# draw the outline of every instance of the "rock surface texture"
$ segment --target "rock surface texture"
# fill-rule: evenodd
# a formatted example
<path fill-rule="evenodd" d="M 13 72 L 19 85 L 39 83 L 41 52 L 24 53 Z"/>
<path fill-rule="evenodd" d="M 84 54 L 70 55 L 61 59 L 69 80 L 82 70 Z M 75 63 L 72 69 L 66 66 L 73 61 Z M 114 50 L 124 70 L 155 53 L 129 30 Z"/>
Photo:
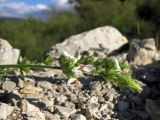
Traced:
<path fill-rule="evenodd" d="M 128 43 L 128 40 L 115 28 L 110 26 L 106 26 L 104 27 L 96 28 L 96 29 L 86 32 L 77 35 L 71 36 L 71 37 L 67 39 L 63 42 L 52 47 L 47 54 L 51 56 L 56 57 L 62 54 L 62 51 L 66 51 L 70 54 L 74 56 L 75 56 L 77 52 L 89 51 L 93 51 L 98 52 L 102 54 L 103 54 L 105 50 L 108 50 L 108 53 L 112 52 L 112 51 L 117 49 L 127 43 Z"/>
<path fill-rule="evenodd" d="M 130 63 L 135 67 L 135 71 L 134 76 L 136 76 L 136 78 L 145 81 L 143 82 L 152 83 L 159 83 L 160 81 L 160 54 L 156 47 L 155 42 L 155 40 L 151 38 L 147 39 L 139 40 L 133 40 L 130 45 L 130 48 L 128 53 L 128 57 L 127 57 Z"/>
<path fill-rule="evenodd" d="M 129 61 L 133 63 L 135 65 L 145 65 L 150 64 L 156 60 L 157 58 L 158 60 L 159 55 L 155 45 L 155 40 L 151 38 L 147 39 L 139 40 L 133 40 L 131 43 L 129 51 L 128 56 Z"/>
<path fill-rule="evenodd" d="M 5 120 L 6 120 L 8 116 L 12 113 L 13 109 L 13 107 L 1 102 L 0 103 L 0 119 Z"/>
<path fill-rule="evenodd" d="M 0 38 L 0 64 L 15 64 L 19 61 L 18 60 L 20 53 L 21 52 L 17 49 L 13 48 L 12 47 L 8 42 L 8 41 L 5 40 Z"/>
<path fill-rule="evenodd" d="M 25 99 L 21 101 L 20 102 L 20 110 L 21 108 L 23 118 L 25 118 L 29 120 L 32 120 L 30 119 L 35 120 L 45 120 L 45 114 L 40 111 L 40 109 L 35 106 L 31 104 L 26 100 Z"/>

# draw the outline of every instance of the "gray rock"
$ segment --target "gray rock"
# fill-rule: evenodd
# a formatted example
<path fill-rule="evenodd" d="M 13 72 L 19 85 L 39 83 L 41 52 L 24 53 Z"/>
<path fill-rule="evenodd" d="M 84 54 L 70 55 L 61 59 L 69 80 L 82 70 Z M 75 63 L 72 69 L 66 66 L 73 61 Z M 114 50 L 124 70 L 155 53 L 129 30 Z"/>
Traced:
<path fill-rule="evenodd" d="M 72 116 L 71 119 L 72 120 L 86 120 L 86 117 L 84 115 L 80 114 L 76 114 Z"/>
<path fill-rule="evenodd" d="M 109 82 L 107 82 L 106 85 L 107 89 L 111 89 L 113 85 Z"/>
<path fill-rule="evenodd" d="M 39 108 L 29 103 L 27 100 L 23 99 L 20 103 L 20 108 L 22 112 L 22 115 L 27 116 L 27 119 L 31 120 L 29 119 L 36 120 L 45 120 L 45 116 L 44 113 L 41 112 Z"/>
<path fill-rule="evenodd" d="M 16 83 L 11 81 L 5 81 L 2 86 L 2 89 L 8 91 L 13 91 L 11 90 L 15 89 L 16 85 Z"/>
<path fill-rule="evenodd" d="M 67 118 L 72 114 L 76 112 L 76 110 L 72 108 L 65 107 L 56 105 L 55 108 L 55 110 L 59 112 L 59 113 Z"/>
<path fill-rule="evenodd" d="M 44 97 L 44 95 L 42 94 L 36 93 L 38 94 L 26 94 L 26 98 L 29 99 L 40 99 Z"/>
<path fill-rule="evenodd" d="M 71 102 L 76 103 L 78 99 L 76 95 L 72 93 L 70 95 L 69 93 L 69 98 Z"/>
<path fill-rule="evenodd" d="M 20 116 L 21 112 L 20 114 L 20 109 L 16 106 L 15 106 L 13 111 L 7 118 L 7 120 L 21 120 L 24 119 Z"/>
<path fill-rule="evenodd" d="M 151 117 L 152 119 L 153 120 L 160 120 L 160 100 L 153 100 L 147 99 L 146 102 L 145 109 Z"/>
<path fill-rule="evenodd" d="M 18 83 L 18 87 L 22 88 L 28 86 L 35 86 L 36 81 L 35 81 L 34 77 L 33 79 L 31 78 L 25 78 L 24 80 L 20 79 L 19 79 Z"/>
<path fill-rule="evenodd" d="M 43 91 L 43 89 L 39 87 L 30 86 L 26 86 L 18 92 L 22 93 L 20 94 L 35 94 L 39 93 Z"/>
<path fill-rule="evenodd" d="M 128 60 L 134 64 L 135 65 L 146 65 L 151 63 L 156 60 L 157 56 L 159 56 L 159 52 L 158 54 L 155 44 L 155 40 L 151 38 L 147 39 L 139 40 L 134 40 L 131 42 L 128 54 Z"/>
<path fill-rule="evenodd" d="M 110 90 L 108 91 L 107 92 L 104 96 L 104 98 L 108 101 L 113 101 L 114 95 L 113 91 Z"/>
<path fill-rule="evenodd" d="M 52 90 L 53 88 L 51 83 L 47 81 L 39 81 L 37 84 L 38 87 L 41 87 L 48 90 Z"/>
<path fill-rule="evenodd" d="M 6 120 L 8 116 L 12 113 L 14 108 L 13 107 L 1 102 L 0 103 L 0 119 L 5 120 Z"/>
<path fill-rule="evenodd" d="M 94 96 L 92 96 L 92 97 L 88 99 L 87 104 L 94 104 L 98 103 L 98 97 Z"/>
<path fill-rule="evenodd" d="M 102 86 L 100 82 L 101 81 L 93 81 L 90 86 L 90 89 L 93 91 L 100 92 L 102 88 Z"/>
<path fill-rule="evenodd" d="M 59 95 L 59 93 L 54 90 L 51 92 L 51 94 L 53 98 L 57 98 Z"/>
<path fill-rule="evenodd" d="M 18 80 L 18 84 L 17 84 L 19 88 L 23 88 L 25 85 L 24 84 L 24 80 L 20 79 Z"/>
<path fill-rule="evenodd" d="M 125 112 L 129 107 L 129 103 L 128 102 L 120 101 L 118 103 L 118 110 L 121 112 Z"/>
<path fill-rule="evenodd" d="M 97 101 L 102 104 L 106 102 L 105 101 L 104 97 L 102 97 Z"/>
<path fill-rule="evenodd" d="M 42 101 L 45 103 L 46 107 L 52 107 L 54 104 L 54 100 L 55 98 L 44 97 Z"/>
<path fill-rule="evenodd" d="M 86 102 L 82 101 L 80 101 L 76 103 L 76 106 L 80 109 L 86 109 L 87 105 Z"/>
<path fill-rule="evenodd" d="M 4 64 L 16 64 L 18 61 L 20 53 L 21 52 L 17 49 L 12 48 L 12 46 L 5 40 L 0 38 L 0 57 L 1 55 L 0 59 L 0 63 L 1 65 Z"/>
<path fill-rule="evenodd" d="M 112 102 L 108 101 L 106 101 L 107 106 L 109 110 L 112 110 L 114 106 L 114 104 Z"/>
<path fill-rule="evenodd" d="M 62 94 L 63 95 L 61 95 L 56 98 L 56 102 L 59 104 L 60 104 L 64 103 L 67 99 L 67 97 L 66 96 Z"/>
<path fill-rule="evenodd" d="M 102 112 L 104 112 L 104 110 L 106 115 L 106 112 L 108 109 L 108 104 L 101 104 L 100 108 L 98 109 Z"/>
<path fill-rule="evenodd" d="M 86 107 L 86 111 L 85 114 L 86 118 L 90 120 L 91 119 L 100 119 L 100 118 L 99 114 L 98 116 L 99 108 L 98 104 L 91 104 L 90 107 L 89 105 L 87 109 Z"/>
<path fill-rule="evenodd" d="M 106 114 L 102 119 L 99 120 L 111 120 L 112 119 L 112 120 L 116 120 L 116 119 L 113 119 L 111 117 L 110 115 Z M 117 120 L 119 120 L 117 119 Z"/>
<path fill-rule="evenodd" d="M 66 101 L 64 104 L 65 107 L 74 108 L 75 108 L 75 104 L 71 102 Z"/>
<path fill-rule="evenodd" d="M 48 52 L 47 55 L 54 56 L 52 57 L 57 57 L 62 54 L 62 51 L 66 51 L 70 54 L 74 56 L 75 56 L 78 51 L 80 51 L 81 52 L 90 50 L 91 51 L 101 51 L 102 54 L 107 48 L 109 53 L 117 49 L 128 42 L 126 38 L 115 28 L 110 26 L 103 26 L 105 27 L 100 27 L 93 30 L 76 35 L 72 36 L 64 41 L 63 43 L 57 44 L 57 45 L 52 47 Z"/>
<path fill-rule="evenodd" d="M 50 112 L 46 111 L 42 112 L 45 114 L 45 119 L 48 120 L 61 120 L 59 115 L 55 114 L 51 114 Z"/>

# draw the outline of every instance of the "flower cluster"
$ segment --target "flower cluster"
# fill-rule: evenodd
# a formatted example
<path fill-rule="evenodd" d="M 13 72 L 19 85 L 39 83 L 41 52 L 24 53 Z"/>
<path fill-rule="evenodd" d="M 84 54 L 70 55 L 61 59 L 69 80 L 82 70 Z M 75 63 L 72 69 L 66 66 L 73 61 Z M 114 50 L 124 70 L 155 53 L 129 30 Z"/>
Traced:
<path fill-rule="evenodd" d="M 72 79 L 82 75 L 99 75 L 103 76 L 104 79 L 109 81 L 115 85 L 117 86 L 121 86 L 127 88 L 132 91 L 134 92 L 138 92 L 142 91 L 142 87 L 139 81 L 132 79 L 132 72 L 129 64 L 125 61 L 118 61 L 115 57 L 101 58 L 95 57 L 91 55 L 88 54 L 80 56 L 80 55 L 76 58 L 70 55 L 66 52 L 64 52 L 59 58 L 59 62 L 62 70 L 66 76 Z"/>

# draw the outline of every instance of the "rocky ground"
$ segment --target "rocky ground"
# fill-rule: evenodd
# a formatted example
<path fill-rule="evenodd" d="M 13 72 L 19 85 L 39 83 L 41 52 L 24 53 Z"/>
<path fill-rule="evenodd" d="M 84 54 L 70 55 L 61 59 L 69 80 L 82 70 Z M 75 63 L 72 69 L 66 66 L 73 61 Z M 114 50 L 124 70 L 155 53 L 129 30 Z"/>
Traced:
<path fill-rule="evenodd" d="M 23 76 L 22 77 L 18 71 L 15 73 L 9 74 L 5 81 L 1 81 L 0 86 L 0 120 L 69 120 L 160 120 L 160 81 L 159 83 L 160 75 L 160 71 L 159 54 L 155 46 L 155 43 L 153 39 L 147 39 L 133 42 L 129 47 L 129 51 L 122 55 L 115 54 L 114 48 L 118 48 L 122 45 L 126 43 L 126 38 L 123 37 L 116 29 L 108 27 L 106 28 L 104 27 L 92 31 L 88 33 L 83 33 L 82 35 L 74 36 L 69 39 L 63 43 L 58 45 L 54 48 L 50 49 L 48 54 L 53 56 L 64 49 L 73 51 L 74 47 L 73 46 L 79 47 L 85 49 L 84 45 L 87 45 L 87 50 L 92 52 L 96 50 L 97 53 L 101 55 L 106 55 L 102 45 L 99 49 L 97 44 L 104 44 L 103 43 L 103 36 L 109 43 L 112 42 L 117 41 L 118 38 L 123 38 L 120 44 L 116 45 L 111 43 L 114 47 L 110 47 L 111 55 L 116 55 L 117 58 L 122 59 L 128 60 L 133 67 L 133 77 L 143 82 L 144 85 L 142 93 L 134 93 L 128 90 L 114 86 L 110 83 L 97 76 L 96 77 L 80 78 L 76 81 L 70 84 L 67 78 L 66 80 L 61 71 L 53 70 L 47 70 L 31 71 L 31 73 Z M 11 58 L 7 56 L 8 51 L 13 51 L 13 47 L 6 48 L 8 43 L 4 43 L 3 39 L 1 41 L 1 49 L 0 53 L 2 57 L 1 56 L 0 63 L 3 64 L 10 63 L 14 63 Z M 87 36 L 98 42 L 98 38 L 93 37 L 100 35 L 101 43 L 93 43 L 97 46 L 88 46 L 88 40 L 86 44 Z M 78 43 L 72 43 L 73 39 L 82 39 L 85 41 Z M 14 57 L 18 55 L 13 52 L 9 52 L 10 56 Z M 71 52 L 74 56 L 75 52 Z M 96 49 L 90 49 L 93 47 Z M 117 34 L 113 34 L 113 32 Z"/>
<path fill-rule="evenodd" d="M 63 79 L 58 79 L 52 76 L 50 78 L 46 78 L 45 73 L 41 73 L 41 77 L 32 76 L 31 78 L 27 77 L 23 79 L 19 78 L 15 79 L 16 78 L 7 80 L 1 84 L 1 88 L 0 101 L 1 101 L 0 108 L 0 116 L 5 119 L 12 120 L 20 120 L 24 119 L 33 120 L 90 120 L 110 120 L 108 119 L 117 120 L 125 120 L 123 119 L 130 120 L 149 120 L 149 114 L 145 110 L 145 98 L 150 96 L 150 89 L 146 87 L 146 89 L 140 94 L 134 94 L 124 89 L 120 89 L 113 86 L 110 83 L 99 79 L 101 78 L 82 78 L 72 84 L 68 85 L 67 80 Z"/>

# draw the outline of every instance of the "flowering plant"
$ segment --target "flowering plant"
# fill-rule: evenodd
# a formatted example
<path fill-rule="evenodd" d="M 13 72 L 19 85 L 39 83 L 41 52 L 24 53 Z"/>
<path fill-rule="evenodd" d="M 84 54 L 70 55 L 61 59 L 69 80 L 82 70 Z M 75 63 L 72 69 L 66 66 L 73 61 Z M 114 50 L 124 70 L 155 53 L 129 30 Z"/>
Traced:
<path fill-rule="evenodd" d="M 42 68 L 57 69 L 61 69 L 66 76 L 70 79 L 75 79 L 80 76 L 85 76 L 90 75 L 94 76 L 95 75 L 99 75 L 103 77 L 104 79 L 109 81 L 114 84 L 114 85 L 123 87 L 128 89 L 134 92 L 140 92 L 142 91 L 142 87 L 139 81 L 132 79 L 132 72 L 129 64 L 125 61 L 119 61 L 114 57 L 100 58 L 102 57 L 95 57 L 92 55 L 87 54 L 83 55 L 80 55 L 76 58 L 70 55 L 66 52 L 64 51 L 62 55 L 57 59 L 59 62 L 60 66 L 52 66 L 51 64 L 52 60 L 50 57 L 45 60 L 44 63 L 45 64 L 38 64 L 35 62 L 31 62 L 26 59 L 23 59 L 19 64 L 13 65 L 0 65 L 0 76 L 3 77 L 6 72 L 11 69 L 19 69 L 22 71 L 28 72 L 31 68 Z"/>
<path fill-rule="evenodd" d="M 78 59 L 77 59 L 72 56 L 67 55 L 69 54 L 64 53 L 64 54 L 60 56 L 59 61 L 62 71 L 66 74 L 68 78 L 76 78 L 80 75 L 101 75 L 104 79 L 109 81 L 115 85 L 124 87 L 134 92 L 138 92 L 142 91 L 142 87 L 139 81 L 132 79 L 132 73 L 131 68 L 127 61 L 118 61 L 115 57 L 105 58 L 101 58 L 95 57 L 91 55 L 87 54 L 82 56 L 79 56 Z"/>

